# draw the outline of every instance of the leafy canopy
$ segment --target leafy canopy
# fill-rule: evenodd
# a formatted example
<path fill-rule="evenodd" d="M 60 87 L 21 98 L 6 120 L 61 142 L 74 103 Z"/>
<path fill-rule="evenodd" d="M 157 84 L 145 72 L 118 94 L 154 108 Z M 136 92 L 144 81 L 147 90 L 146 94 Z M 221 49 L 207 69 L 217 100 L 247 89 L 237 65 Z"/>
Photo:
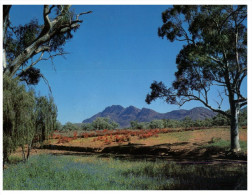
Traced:
<path fill-rule="evenodd" d="M 167 103 L 182 105 L 187 102 L 193 100 L 197 100 L 201 102 L 208 108 L 226 115 L 221 109 L 223 98 L 220 94 L 224 94 L 232 98 L 235 102 L 239 103 L 241 107 L 247 104 L 247 98 L 243 96 L 240 90 L 242 82 L 247 75 L 247 27 L 246 23 L 247 13 L 247 7 L 243 5 L 234 6 L 224 5 L 211 6 L 207 5 L 201 6 L 189 5 L 191 6 L 175 5 L 162 13 L 163 26 L 158 29 L 158 35 L 163 38 L 165 37 L 170 41 L 181 41 L 186 42 L 176 58 L 177 70 L 175 74 L 176 79 L 168 89 L 163 82 L 154 81 L 151 86 L 151 93 L 147 95 L 146 102 L 150 103 L 157 98 L 164 98 Z M 218 108 L 212 107 L 208 101 L 208 93 L 213 85 L 220 87 L 222 91 L 219 94 Z"/>

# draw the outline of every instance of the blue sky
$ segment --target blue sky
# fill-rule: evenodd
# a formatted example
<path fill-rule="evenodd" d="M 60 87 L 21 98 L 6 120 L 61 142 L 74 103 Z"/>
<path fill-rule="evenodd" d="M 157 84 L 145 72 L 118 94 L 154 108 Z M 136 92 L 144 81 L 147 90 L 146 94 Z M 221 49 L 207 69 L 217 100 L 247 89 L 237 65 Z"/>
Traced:
<path fill-rule="evenodd" d="M 74 38 L 69 41 L 65 47 L 65 51 L 69 53 L 65 58 L 59 57 L 55 57 L 53 66 L 50 61 L 41 62 L 37 66 L 48 80 L 52 89 L 52 93 L 58 108 L 58 120 L 63 124 L 68 121 L 73 122 L 80 122 L 103 110 L 105 107 L 113 105 L 121 105 L 125 107 L 132 105 L 141 108 L 149 108 L 162 113 L 171 111 L 180 107 L 166 104 L 163 100 L 158 100 L 149 105 L 145 103 L 145 97 L 150 91 L 149 86 L 154 80 L 163 81 L 168 87 L 172 83 L 176 69 L 175 59 L 177 55 L 182 47 L 182 43 L 176 42 L 172 43 L 157 36 L 157 29 L 162 25 L 161 14 L 169 6 L 121 6 L 104 5 L 100 6 L 82 5 L 73 7 L 77 13 L 92 10 L 92 14 L 85 15 L 81 16 L 84 20 L 79 30 L 74 33 Z M 13 6 L 11 12 L 11 20 L 14 25 L 24 24 L 28 22 L 33 18 L 37 18 L 42 23 L 43 6 Z M 39 85 L 35 86 L 36 91 L 43 95 L 49 95 L 49 89 L 41 79 Z M 202 106 L 202 104 L 195 102 L 189 102 L 182 107 L 182 109 L 190 109 L 197 106 Z M 213 91 L 211 97 L 213 105 L 216 98 L 216 91 Z M 223 110 L 228 109 L 228 104 L 226 100 L 223 104 Z M 245 82 L 242 88 L 246 96 L 246 90 L 247 86 Z"/>

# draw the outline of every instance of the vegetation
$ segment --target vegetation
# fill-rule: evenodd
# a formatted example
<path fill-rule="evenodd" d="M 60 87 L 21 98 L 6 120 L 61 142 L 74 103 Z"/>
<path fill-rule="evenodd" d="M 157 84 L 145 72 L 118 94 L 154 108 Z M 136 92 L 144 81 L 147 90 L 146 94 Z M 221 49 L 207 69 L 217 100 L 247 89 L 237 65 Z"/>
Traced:
<path fill-rule="evenodd" d="M 203 127 L 227 126 L 230 126 L 230 122 L 229 118 L 222 114 L 218 113 L 217 115 L 212 118 L 207 118 L 203 120 L 193 120 L 189 117 L 185 117 L 183 120 L 163 119 L 158 120 L 154 120 L 150 122 L 145 122 L 131 121 L 131 129 L 146 129 L 167 128 L 178 128 L 178 127 L 182 128 Z M 245 110 L 241 110 L 241 111 L 238 124 L 240 127 L 247 126 L 247 109 L 243 109 Z M 229 112 L 231 111 L 226 111 Z"/>
<path fill-rule="evenodd" d="M 23 149 L 26 144 L 30 145 L 34 136 L 35 132 L 35 126 L 34 122 L 35 116 L 34 110 L 35 106 L 35 101 L 34 92 L 32 91 L 27 92 L 24 85 L 19 85 L 17 81 L 4 76 L 3 83 L 3 159 L 4 163 L 8 160 L 8 156 L 18 147 L 22 147 Z"/>
<path fill-rule="evenodd" d="M 37 19 L 31 20 L 28 24 L 16 26 L 12 26 L 9 15 L 12 5 L 3 5 L 3 46 L 4 52 L 3 54 L 4 58 L 3 71 L 4 75 L 24 81 L 28 84 L 37 84 L 41 77 L 45 79 L 40 72 L 40 69 L 34 67 L 39 61 L 53 59 L 55 56 L 64 55 L 64 46 L 68 40 L 73 37 L 72 33 L 77 30 L 83 21 L 79 19 L 80 15 L 91 13 L 91 11 L 77 14 L 72 10 L 70 5 L 44 5 L 42 19 L 43 17 L 43 24 L 39 24 Z M 32 58 L 36 58 L 36 60 L 31 60 Z"/>
<path fill-rule="evenodd" d="M 77 15 L 71 10 L 69 5 L 44 5 L 43 14 L 44 23 L 40 25 L 36 19 L 31 20 L 28 24 L 16 26 L 12 25 L 9 15 L 12 5 L 3 5 L 3 77 L 4 75 L 3 84 L 3 140 L 3 161 L 8 163 L 8 158 L 11 152 L 15 151 L 16 147 L 21 147 L 23 151 L 23 160 L 28 159 L 30 150 L 34 142 L 43 142 L 56 127 L 57 109 L 52 97 L 36 97 L 33 90 L 27 91 L 26 87 L 22 82 L 28 85 L 36 85 L 42 77 L 50 88 L 48 82 L 40 72 L 40 69 L 34 67 L 39 61 L 52 59 L 56 56 L 65 54 L 63 48 L 67 40 L 73 37 L 72 32 L 77 30 L 82 22 L 79 18 L 80 15 L 91 13 L 92 12 L 84 12 Z M 27 146 L 27 154 L 24 153 Z"/>
<path fill-rule="evenodd" d="M 4 76 L 3 83 L 3 161 L 4 163 L 9 161 L 8 156 L 19 147 L 21 147 L 23 152 L 23 160 L 28 159 L 31 147 L 33 143 L 38 142 L 42 143 L 55 128 L 57 113 L 57 109 L 52 97 L 36 97 L 34 91 L 26 91 L 25 86 L 20 84 L 18 80 L 9 78 L 11 77 Z M 25 148 L 28 148 L 26 153 Z"/>
<path fill-rule="evenodd" d="M 170 41 L 181 41 L 185 43 L 183 47 L 177 56 L 176 61 L 178 70 L 175 74 L 176 78 L 172 85 L 169 89 L 161 82 L 154 81 L 151 86 L 151 93 L 147 95 L 146 102 L 150 103 L 157 98 L 164 98 L 168 104 L 177 104 L 181 106 L 187 102 L 195 100 L 200 102 L 210 109 L 224 115 L 229 118 L 231 127 L 230 131 L 231 135 L 231 151 L 240 151 L 239 137 L 238 120 L 239 113 L 241 108 L 247 105 L 247 98 L 241 93 L 240 89 L 243 82 L 247 75 L 247 5 L 227 5 L 221 6 L 203 5 L 199 6 L 191 5 L 176 5 L 162 12 L 162 17 L 163 23 L 162 27 L 158 29 L 159 36 L 163 38 L 165 37 Z M 214 86 L 218 88 L 219 92 L 216 106 L 209 103 L 209 92 Z M 230 108 L 230 113 L 225 112 L 221 109 L 224 98 L 223 94 L 227 95 Z"/>
<path fill-rule="evenodd" d="M 69 122 L 68 122 L 64 125 L 63 125 L 61 129 L 57 129 L 57 130 L 70 131 L 80 130 L 80 126 L 76 124 Z"/>
<path fill-rule="evenodd" d="M 85 130 L 100 130 L 109 129 L 109 130 L 113 129 L 117 129 L 119 126 L 119 124 L 114 121 L 113 121 L 106 117 L 98 117 L 91 123 L 85 123 L 82 125 L 82 129 Z"/>
<path fill-rule="evenodd" d="M 247 149 L 247 129 L 242 130 L 241 145 L 239 141 L 238 125 L 242 126 L 247 124 L 247 110 L 242 111 L 239 116 L 240 109 L 247 104 L 247 100 L 240 92 L 240 87 L 247 74 L 247 63 L 246 59 L 247 47 L 247 28 L 245 23 L 247 15 L 247 6 L 175 6 L 163 12 L 163 20 L 164 24 L 159 30 L 159 36 L 166 37 L 171 40 L 187 41 L 177 58 L 178 69 L 173 87 L 168 89 L 161 83 L 154 82 L 151 87 L 152 91 L 145 100 L 149 103 L 159 97 L 164 97 L 168 103 L 176 103 L 182 105 L 186 102 L 197 99 L 207 107 L 219 113 L 211 119 L 199 120 L 195 121 L 188 117 L 180 121 L 176 120 L 155 120 L 148 122 L 131 121 L 131 129 L 118 129 L 119 125 L 108 118 L 98 117 L 91 123 L 81 125 L 68 122 L 63 126 L 57 119 L 57 107 L 52 96 L 37 96 L 30 86 L 38 83 L 41 77 L 47 81 L 35 65 L 42 60 L 47 60 L 59 55 L 64 55 L 64 44 L 73 37 L 72 33 L 79 28 L 81 21 L 79 17 L 90 12 L 75 14 L 68 5 L 44 5 L 43 14 L 43 24 L 39 24 L 37 20 L 33 20 L 27 24 L 15 27 L 11 25 L 9 14 L 12 5 L 3 5 L 3 46 L 4 50 L 3 79 L 3 190 L 178 190 L 247 190 L 247 166 L 246 161 L 218 164 L 223 162 L 208 164 L 205 160 L 200 164 L 199 160 L 215 156 L 216 148 L 220 148 L 223 156 L 230 144 L 227 130 L 209 129 L 209 127 L 231 125 L 231 149 L 238 150 L 245 150 L 241 154 L 242 159 L 246 159 Z M 224 85 L 224 91 L 229 98 L 230 111 L 225 112 L 221 109 L 222 97 L 220 92 L 220 102 L 217 109 L 208 104 L 208 93 L 211 85 Z M 34 155 L 30 157 L 31 150 L 35 143 L 49 147 L 68 150 L 68 155 L 64 156 L 56 155 Z M 177 159 L 194 159 L 194 162 L 177 162 L 159 160 L 167 157 Z M 73 156 L 85 151 L 98 153 L 102 151 L 102 156 Z M 131 155 L 132 161 L 115 159 L 122 153 L 124 159 Z M 144 159 L 136 160 L 135 156 L 139 157 L 148 156 L 152 161 Z M 183 25 L 186 21 L 188 30 L 184 30 Z M 12 154 L 18 150 L 21 157 Z M 209 152 L 212 147 L 214 154 Z M 47 146 L 44 140 L 49 140 Z M 71 137 L 66 136 L 67 132 Z"/>
<path fill-rule="evenodd" d="M 110 158 L 83 157 L 73 156 L 39 155 L 31 157 L 30 161 L 25 164 L 21 163 L 4 170 L 3 175 L 4 180 L 3 185 L 3 190 L 99 190 L 171 190 L 175 189 L 200 190 L 216 190 L 247 189 L 246 165 L 230 166 L 224 166 L 203 164 L 178 164 L 171 162 L 164 161 L 148 162 L 144 160 L 140 161 L 123 161 Z"/>

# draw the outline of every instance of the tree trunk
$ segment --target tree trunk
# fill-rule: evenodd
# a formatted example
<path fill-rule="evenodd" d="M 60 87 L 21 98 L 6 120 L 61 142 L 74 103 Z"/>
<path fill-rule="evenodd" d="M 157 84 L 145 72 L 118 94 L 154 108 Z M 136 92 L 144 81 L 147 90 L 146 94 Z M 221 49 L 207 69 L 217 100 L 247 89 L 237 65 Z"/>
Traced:
<path fill-rule="evenodd" d="M 238 104 L 233 104 L 231 107 L 231 151 L 236 152 L 241 150 L 239 142 L 239 132 L 238 121 L 238 117 L 240 109 Z"/>
<path fill-rule="evenodd" d="M 27 154 L 26 159 L 27 160 L 28 160 L 30 153 L 32 143 L 28 144 Z"/>
<path fill-rule="evenodd" d="M 23 162 L 27 161 L 26 160 L 25 154 L 25 150 L 24 147 L 26 146 L 22 146 L 22 154 Z"/>
<path fill-rule="evenodd" d="M 42 142 L 45 141 L 46 137 L 45 132 L 46 134 L 45 126 L 43 124 L 42 131 L 42 141 L 41 139 Z"/>
<path fill-rule="evenodd" d="M 4 164 L 9 162 L 9 160 L 8 151 L 5 149 L 3 149 L 3 167 L 6 165 Z"/>

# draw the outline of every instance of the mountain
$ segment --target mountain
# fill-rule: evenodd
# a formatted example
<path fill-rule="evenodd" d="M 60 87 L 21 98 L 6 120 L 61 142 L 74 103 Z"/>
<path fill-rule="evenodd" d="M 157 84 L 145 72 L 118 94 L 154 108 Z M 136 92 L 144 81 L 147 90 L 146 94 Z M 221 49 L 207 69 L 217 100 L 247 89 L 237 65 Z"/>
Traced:
<path fill-rule="evenodd" d="M 164 113 L 159 113 L 151 109 L 144 108 L 140 109 L 133 106 L 128 106 L 130 107 L 125 108 L 119 105 L 113 105 L 104 109 L 103 111 L 96 114 L 90 118 L 83 120 L 83 123 L 90 123 L 96 119 L 98 117 L 108 117 L 112 120 L 120 124 L 120 127 L 129 127 L 131 121 L 145 122 L 149 122 L 156 119 L 172 119 L 181 120 L 185 118 L 185 117 L 189 117 L 193 120 L 201 120 L 206 118 L 210 118 L 216 115 L 214 112 L 208 109 L 201 107 L 197 107 L 190 110 L 183 110 L 185 109 L 175 110 L 170 112 Z"/>

